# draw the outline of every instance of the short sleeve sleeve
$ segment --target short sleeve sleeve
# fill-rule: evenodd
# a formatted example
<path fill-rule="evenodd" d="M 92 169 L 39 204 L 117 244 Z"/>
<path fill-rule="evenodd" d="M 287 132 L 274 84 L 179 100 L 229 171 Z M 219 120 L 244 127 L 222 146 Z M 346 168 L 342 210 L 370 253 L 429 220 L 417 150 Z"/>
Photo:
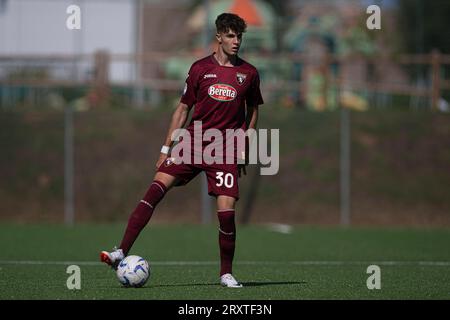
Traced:
<path fill-rule="evenodd" d="M 182 96 L 181 99 L 181 103 L 183 103 L 187 105 L 191 108 L 197 101 L 198 82 L 197 77 L 198 79 L 198 73 L 195 67 L 195 65 L 192 65 L 190 69 L 187 77 L 185 83 Z"/>
<path fill-rule="evenodd" d="M 256 72 L 252 80 L 252 83 L 249 89 L 249 91 L 246 97 L 246 101 L 247 105 L 255 106 L 256 105 L 260 105 L 264 104 L 260 89 L 260 78 L 258 72 Z"/>

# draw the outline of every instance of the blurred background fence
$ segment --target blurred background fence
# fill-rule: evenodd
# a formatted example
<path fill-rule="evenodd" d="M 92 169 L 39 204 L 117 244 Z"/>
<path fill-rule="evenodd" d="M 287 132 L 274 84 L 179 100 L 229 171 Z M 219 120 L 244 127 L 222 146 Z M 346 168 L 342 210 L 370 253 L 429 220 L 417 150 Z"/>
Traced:
<path fill-rule="evenodd" d="M 0 219 L 7 221 L 44 221 L 73 223 L 84 221 L 124 221 L 147 188 L 154 175 L 154 165 L 167 130 L 171 114 L 179 99 L 189 67 L 193 62 L 214 50 L 214 18 L 223 11 L 236 12 L 247 20 L 250 29 L 245 33 L 241 56 L 260 70 L 265 105 L 261 107 L 260 128 L 280 129 L 280 170 L 276 176 L 259 176 L 258 166 L 251 166 L 247 177 L 240 181 L 241 196 L 238 206 L 240 223 L 433 225 L 450 225 L 450 106 L 450 68 L 449 27 L 445 12 L 450 8 L 445 1 L 373 1 L 381 7 L 382 30 L 368 30 L 366 25 L 368 1 L 118 1 L 84 1 L 19 0 L 0 2 L 0 175 Z M 214 208 L 204 196 L 204 181 L 198 177 L 186 187 L 172 190 L 159 206 L 153 220 L 161 222 L 211 222 Z M 81 8 L 81 30 L 68 30 L 65 23 L 70 15 L 65 9 L 74 3 Z"/>

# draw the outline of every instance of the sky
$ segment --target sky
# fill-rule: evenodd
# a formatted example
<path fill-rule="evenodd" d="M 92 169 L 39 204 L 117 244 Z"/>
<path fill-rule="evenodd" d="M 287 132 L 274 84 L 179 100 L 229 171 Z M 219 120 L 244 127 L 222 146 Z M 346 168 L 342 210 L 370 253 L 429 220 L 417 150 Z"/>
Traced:
<path fill-rule="evenodd" d="M 0 0 L 0 55 L 35 54 L 90 54 L 100 49 L 105 49 L 112 53 L 134 53 L 135 48 L 134 21 L 135 10 L 132 1 L 124 0 L 119 1 L 91 0 L 12 0 L 6 1 Z M 81 9 L 81 30 L 69 30 L 65 24 L 70 15 L 66 11 L 71 4 L 78 4 Z M 130 76 L 129 67 L 117 63 L 111 67 L 111 78 L 121 78 Z"/>
<path fill-rule="evenodd" d="M 131 1 L 126 1 L 72 0 L 68 1 L 62 0 L 58 1 L 50 0 L 15 0 L 7 2 L 6 9 L 0 15 L 0 53 L 4 54 L 23 53 L 67 53 L 78 52 L 91 53 L 98 49 L 106 48 L 115 53 L 130 53 L 134 51 L 134 26 L 132 22 L 134 17 L 134 8 Z M 66 21 L 69 16 L 66 12 L 68 5 L 80 3 L 81 11 L 81 30 L 67 30 Z M 82 39 L 82 47 L 74 47 Z"/>

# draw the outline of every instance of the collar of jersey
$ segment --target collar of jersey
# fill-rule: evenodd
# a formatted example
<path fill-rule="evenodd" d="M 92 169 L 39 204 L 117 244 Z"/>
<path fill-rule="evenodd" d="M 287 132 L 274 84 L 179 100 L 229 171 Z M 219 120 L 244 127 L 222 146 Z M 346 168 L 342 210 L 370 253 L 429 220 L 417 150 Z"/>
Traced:
<path fill-rule="evenodd" d="M 217 52 L 213 52 L 210 57 L 214 64 L 220 67 L 227 68 L 234 68 L 240 66 L 242 63 L 241 59 L 238 56 L 237 59 L 237 64 L 232 66 L 224 66 L 220 64 L 214 56 L 214 54 Z"/>

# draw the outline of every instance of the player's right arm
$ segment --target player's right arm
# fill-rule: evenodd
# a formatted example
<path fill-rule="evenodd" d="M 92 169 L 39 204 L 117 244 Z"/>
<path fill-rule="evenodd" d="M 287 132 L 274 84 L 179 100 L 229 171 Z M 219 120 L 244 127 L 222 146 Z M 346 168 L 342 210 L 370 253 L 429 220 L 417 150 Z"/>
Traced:
<path fill-rule="evenodd" d="M 164 146 L 172 147 L 173 142 L 171 138 L 174 131 L 181 128 L 185 125 L 190 109 L 188 105 L 180 102 L 177 107 L 172 116 L 171 122 L 166 138 Z M 156 169 L 158 169 L 161 164 L 167 159 L 168 156 L 169 155 L 161 152 L 158 160 L 156 164 Z"/>
<path fill-rule="evenodd" d="M 199 82 L 199 78 L 198 65 L 194 63 L 191 67 L 188 74 L 182 96 L 178 105 L 174 113 L 173 113 L 171 122 L 166 138 L 164 146 L 170 148 L 173 143 L 172 139 L 172 135 L 175 130 L 180 129 L 184 126 L 187 120 L 189 112 L 195 104 L 197 100 L 197 94 Z M 166 160 L 168 156 L 167 153 L 161 153 L 156 165 L 157 170 L 161 164 Z"/>

